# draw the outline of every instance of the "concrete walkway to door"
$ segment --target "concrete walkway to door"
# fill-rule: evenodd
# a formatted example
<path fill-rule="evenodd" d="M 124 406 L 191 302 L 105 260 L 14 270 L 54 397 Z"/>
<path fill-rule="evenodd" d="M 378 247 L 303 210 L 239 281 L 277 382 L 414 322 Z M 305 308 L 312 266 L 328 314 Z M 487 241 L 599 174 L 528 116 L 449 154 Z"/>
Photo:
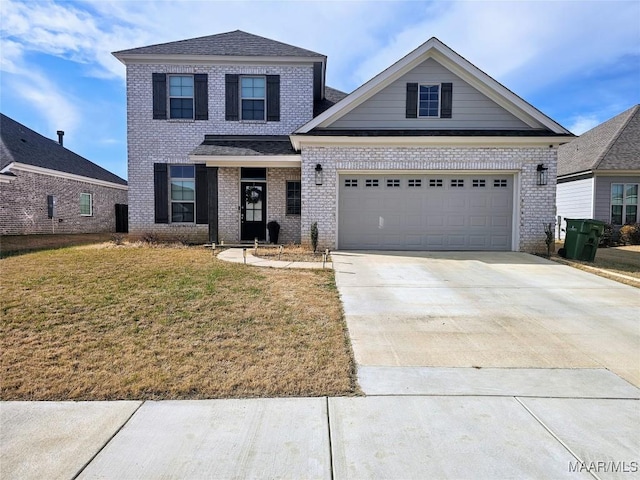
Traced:
<path fill-rule="evenodd" d="M 362 385 L 366 392 L 368 367 L 460 367 L 550 369 L 607 369 L 636 386 L 640 386 L 640 290 L 528 254 L 509 252 L 492 253 L 486 252 L 333 252 L 334 267 Z"/>

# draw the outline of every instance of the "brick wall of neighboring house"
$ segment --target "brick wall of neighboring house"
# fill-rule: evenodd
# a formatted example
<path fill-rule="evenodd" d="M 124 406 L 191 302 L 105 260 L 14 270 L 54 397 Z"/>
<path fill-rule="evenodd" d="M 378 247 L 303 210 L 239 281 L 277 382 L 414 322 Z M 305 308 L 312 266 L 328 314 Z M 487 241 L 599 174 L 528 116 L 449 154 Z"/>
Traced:
<path fill-rule="evenodd" d="M 115 204 L 127 204 L 127 190 L 109 187 L 37 173 L 16 170 L 11 172 L 17 176 L 12 182 L 0 184 L 0 234 L 5 235 L 37 234 L 92 233 L 115 232 Z M 80 193 L 88 193 L 92 195 L 93 214 L 89 216 L 81 216 L 80 211 Z M 57 201 L 54 219 L 48 218 L 47 195 L 54 195 Z"/>
<path fill-rule="evenodd" d="M 319 248 L 335 248 L 337 239 L 336 196 L 338 171 L 348 171 L 404 170 L 409 171 L 435 170 L 440 171 L 505 171 L 518 172 L 514 194 L 514 201 L 518 209 L 519 250 L 529 252 L 546 252 L 544 224 L 555 222 L 555 182 L 557 167 L 557 150 L 548 148 L 479 148 L 445 147 L 430 148 L 422 147 L 305 147 L 302 151 L 302 211 L 301 232 L 303 244 L 310 244 L 310 227 L 313 222 L 318 222 Z M 545 186 L 537 186 L 536 181 L 536 167 L 541 163 L 548 167 L 549 183 Z M 322 187 L 315 185 L 314 167 L 318 162 L 323 166 L 324 179 Z"/>
<path fill-rule="evenodd" d="M 189 162 L 188 154 L 203 141 L 206 134 L 264 135 L 287 135 L 312 118 L 313 102 L 313 66 L 295 66 L 260 65 L 252 66 L 212 65 L 149 65 L 135 64 L 127 66 L 127 111 L 129 206 L 129 230 L 132 235 L 150 232 L 160 235 L 172 236 L 178 232 L 182 235 L 192 235 L 198 239 L 207 239 L 207 226 L 154 224 L 154 198 L 153 163 L 183 164 Z M 208 73 L 208 121 L 165 120 L 154 120 L 153 116 L 152 73 Z M 225 75 L 229 74 L 280 75 L 280 122 L 225 122 Z M 238 234 L 227 220 L 221 217 L 228 212 L 221 210 L 226 201 L 223 194 L 224 185 L 221 181 L 219 222 L 221 235 L 237 238 Z M 235 209 L 231 214 L 237 215 L 237 192 L 231 200 Z M 228 173 L 222 167 L 219 174 L 222 181 Z"/>

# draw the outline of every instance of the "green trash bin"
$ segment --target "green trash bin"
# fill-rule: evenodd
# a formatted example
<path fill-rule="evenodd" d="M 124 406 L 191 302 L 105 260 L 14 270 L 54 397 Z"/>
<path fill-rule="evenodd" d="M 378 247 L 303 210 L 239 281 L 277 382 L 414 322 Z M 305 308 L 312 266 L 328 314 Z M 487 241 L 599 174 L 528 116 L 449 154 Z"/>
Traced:
<path fill-rule="evenodd" d="M 594 261 L 600 238 L 604 231 L 604 227 L 605 223 L 597 220 L 587 219 L 565 219 L 567 224 L 564 248 L 564 257 L 570 259 L 592 262 Z"/>

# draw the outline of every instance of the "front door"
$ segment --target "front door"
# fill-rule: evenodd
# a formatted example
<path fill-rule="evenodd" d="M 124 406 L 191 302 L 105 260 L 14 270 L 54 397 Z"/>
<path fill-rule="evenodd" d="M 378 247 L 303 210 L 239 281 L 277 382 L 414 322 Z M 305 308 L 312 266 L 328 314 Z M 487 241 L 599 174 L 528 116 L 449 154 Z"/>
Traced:
<path fill-rule="evenodd" d="M 252 241 L 255 239 L 262 240 L 266 240 L 266 184 L 261 182 L 241 182 L 241 240 L 246 241 Z"/>

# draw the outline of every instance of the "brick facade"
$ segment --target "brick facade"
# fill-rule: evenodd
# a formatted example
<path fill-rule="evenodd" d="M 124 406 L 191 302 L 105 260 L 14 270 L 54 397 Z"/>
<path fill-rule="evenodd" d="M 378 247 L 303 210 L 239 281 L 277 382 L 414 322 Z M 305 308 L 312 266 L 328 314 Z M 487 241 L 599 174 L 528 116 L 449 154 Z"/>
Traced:
<path fill-rule="evenodd" d="M 127 107 L 129 207 L 129 230 L 132 235 L 151 233 L 161 237 L 176 237 L 192 241 L 206 241 L 208 237 L 208 225 L 154 224 L 154 198 L 153 163 L 183 164 L 190 163 L 188 156 L 204 139 L 205 134 L 234 135 L 287 135 L 311 119 L 313 114 L 313 67 L 309 65 L 280 66 L 274 65 L 239 66 L 227 65 L 192 65 L 128 64 L 127 69 Z M 180 120 L 153 120 L 152 73 L 185 74 L 208 73 L 208 121 Z M 280 75 L 280 122 L 261 122 L 225 121 L 225 76 L 227 74 Z M 228 242 L 237 241 L 239 237 L 238 205 L 239 193 L 239 179 L 235 168 L 219 168 L 219 239 Z M 291 232 L 294 220 L 284 218 L 281 224 L 287 233 L 286 238 L 299 238 Z M 268 184 L 269 196 L 272 189 Z M 274 193 L 279 191 L 277 186 Z"/>
<path fill-rule="evenodd" d="M 451 147 L 307 147 L 302 149 L 302 211 L 301 234 L 302 243 L 310 244 L 310 227 L 313 222 L 318 222 L 320 248 L 337 248 L 337 179 L 340 171 L 430 171 L 461 172 L 470 171 L 490 171 L 510 174 L 516 172 L 516 187 L 514 191 L 514 201 L 517 206 L 518 250 L 532 252 L 546 252 L 544 229 L 545 223 L 555 223 L 555 187 L 557 150 L 549 148 L 485 148 Z M 537 186 L 536 169 L 541 162 L 548 167 L 549 183 L 545 186 Z M 314 166 L 318 163 L 322 164 L 324 177 L 322 186 L 315 185 Z"/>
<path fill-rule="evenodd" d="M 45 174 L 14 170 L 16 177 L 9 183 L 0 183 L 0 235 L 46 234 L 66 234 L 115 232 L 115 204 L 127 204 L 127 189 L 109 187 Z M 80 193 L 88 193 L 92 195 L 93 212 L 91 216 L 81 216 L 80 211 Z M 48 217 L 47 195 L 55 195 L 57 203 L 54 219 Z"/>

